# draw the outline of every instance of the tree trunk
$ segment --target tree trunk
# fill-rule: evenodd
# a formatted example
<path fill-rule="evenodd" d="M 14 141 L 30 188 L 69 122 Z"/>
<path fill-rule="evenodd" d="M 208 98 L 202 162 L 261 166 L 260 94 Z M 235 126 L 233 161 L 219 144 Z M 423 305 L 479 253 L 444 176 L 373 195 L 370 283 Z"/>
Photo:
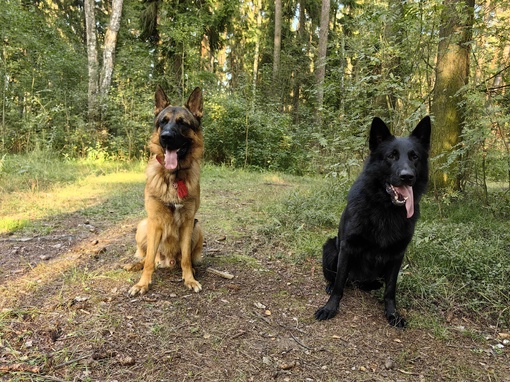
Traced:
<path fill-rule="evenodd" d="M 302 82 L 300 75 L 299 70 L 294 70 L 292 77 L 293 87 L 292 96 L 292 115 L 293 121 L 297 126 L 300 122 L 300 110 L 299 112 L 301 94 Z M 300 49 L 304 44 L 304 36 L 305 14 L 302 0 L 298 2 L 298 7 L 297 7 L 299 11 L 297 28 L 296 32 L 297 36 L 297 44 Z"/>
<path fill-rule="evenodd" d="M 254 8 L 254 14 L 256 18 L 257 25 L 255 35 L 255 49 L 253 61 L 253 67 L 252 90 L 252 103 L 251 105 L 252 113 L 254 112 L 256 99 L 256 94 L 258 75 L 258 65 L 260 57 L 260 31 L 262 23 L 262 16 L 261 12 L 262 4 L 261 0 L 258 0 L 253 4 Z"/>
<path fill-rule="evenodd" d="M 403 6 L 404 3 L 400 0 L 388 0 L 388 12 L 389 10 L 388 20 L 384 28 L 384 33 L 385 43 L 382 48 L 386 50 L 383 53 L 384 60 L 382 60 L 380 68 L 381 72 L 381 81 L 401 81 L 409 73 L 403 73 L 403 67 L 401 64 L 401 58 L 399 54 L 402 46 L 404 33 L 401 27 L 404 13 Z M 396 111 L 399 98 L 393 87 L 385 87 L 384 91 L 377 95 L 376 102 L 380 109 L 380 118 L 385 121 L 389 121 L 393 126 L 398 126 L 399 124 L 395 117 L 401 114 Z M 393 131 L 394 134 L 398 133 Z"/>
<path fill-rule="evenodd" d="M 112 0 L 112 11 L 110 19 L 110 23 L 105 36 L 105 40 L 103 56 L 103 67 L 101 72 L 100 91 L 101 98 L 105 97 L 107 94 L 111 85 L 112 77 L 114 66 L 114 58 L 118 32 L 120 28 L 121 16 L 122 14 L 123 0 Z"/>
<path fill-rule="evenodd" d="M 277 80 L 279 73 L 280 60 L 281 46 L 281 40 L 282 18 L 282 0 L 275 0 L 275 23 L 274 42 L 274 46 L 273 69 L 273 81 Z"/>
<path fill-rule="evenodd" d="M 468 82 L 469 74 L 469 59 L 474 7 L 474 0 L 444 0 L 444 6 L 441 17 L 440 38 L 438 49 L 436 71 L 436 81 L 434 91 L 434 96 L 431 111 L 435 118 L 431 141 L 432 172 L 431 176 L 435 189 L 460 190 L 461 175 L 459 169 L 459 159 L 451 160 L 449 156 L 460 141 L 463 122 L 462 97 L 459 92 Z"/>
<path fill-rule="evenodd" d="M 329 24 L 330 8 L 330 0 L 322 0 L 322 5 L 320 26 L 318 55 L 316 71 L 317 87 L 317 104 L 318 110 L 320 117 L 322 114 L 323 103 L 324 93 L 324 84 L 326 63 L 326 59 L 328 39 Z"/>
<path fill-rule="evenodd" d="M 95 5 L 95 0 L 84 0 L 84 6 L 86 29 L 86 41 L 87 47 L 88 69 L 88 121 L 92 123 L 96 121 L 98 116 L 98 82 L 99 84 L 98 75 L 98 59 L 96 35 L 96 28 L 95 13 L 94 9 Z"/>

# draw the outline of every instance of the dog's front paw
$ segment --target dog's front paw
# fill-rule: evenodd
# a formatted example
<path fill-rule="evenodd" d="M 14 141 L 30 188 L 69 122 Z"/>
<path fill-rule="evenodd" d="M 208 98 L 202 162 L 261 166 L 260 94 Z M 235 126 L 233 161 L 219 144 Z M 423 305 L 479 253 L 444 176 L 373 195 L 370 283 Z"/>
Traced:
<path fill-rule="evenodd" d="M 327 320 L 332 318 L 337 314 L 338 310 L 339 309 L 331 309 L 327 307 L 327 305 L 315 311 L 315 318 L 320 321 Z"/>
<path fill-rule="evenodd" d="M 407 324 L 405 319 L 396 313 L 394 313 L 392 314 L 387 316 L 388 322 L 390 325 L 399 329 L 404 329 L 406 325 Z"/>
<path fill-rule="evenodd" d="M 188 289 L 192 290 L 197 293 L 201 291 L 202 289 L 202 287 L 200 283 L 194 279 L 190 279 L 192 280 L 185 280 L 184 283 L 188 288 Z"/>
<path fill-rule="evenodd" d="M 149 288 L 149 285 L 147 284 L 143 284 L 137 283 L 139 284 L 135 284 L 133 287 L 132 286 L 128 292 L 128 296 L 133 297 L 139 294 L 140 295 L 142 295 L 148 292 Z"/>

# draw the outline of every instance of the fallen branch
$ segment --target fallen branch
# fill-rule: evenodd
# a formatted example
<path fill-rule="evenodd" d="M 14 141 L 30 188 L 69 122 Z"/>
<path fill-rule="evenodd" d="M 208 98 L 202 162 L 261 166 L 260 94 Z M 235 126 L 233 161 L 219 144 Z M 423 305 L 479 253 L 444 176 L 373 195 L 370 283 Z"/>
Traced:
<path fill-rule="evenodd" d="M 308 350 L 311 350 L 311 348 L 307 346 L 293 335 L 294 334 L 290 333 L 291 336 L 297 344 Z"/>
<path fill-rule="evenodd" d="M 420 374 L 419 373 L 411 372 L 406 371 L 401 369 L 396 369 L 401 373 L 407 375 L 416 376 L 420 376 Z"/>
<path fill-rule="evenodd" d="M 37 374 L 41 372 L 41 367 L 37 366 L 30 365 L 18 363 L 14 364 L 6 365 L 0 365 L 0 372 L 6 373 L 13 372 L 25 372 Z"/>
<path fill-rule="evenodd" d="M 94 354 L 90 353 L 68 361 L 60 364 L 53 367 L 53 369 L 56 369 L 61 368 L 79 361 L 90 357 Z"/>
<path fill-rule="evenodd" d="M 240 332 L 234 335 L 229 339 L 232 339 L 230 340 L 235 339 L 247 333 L 245 332 L 247 331 L 240 331 Z"/>
<path fill-rule="evenodd" d="M 210 267 L 208 267 L 205 271 L 216 275 L 226 279 L 232 279 L 235 277 L 234 275 L 227 272 L 221 271 L 218 270 Z"/>

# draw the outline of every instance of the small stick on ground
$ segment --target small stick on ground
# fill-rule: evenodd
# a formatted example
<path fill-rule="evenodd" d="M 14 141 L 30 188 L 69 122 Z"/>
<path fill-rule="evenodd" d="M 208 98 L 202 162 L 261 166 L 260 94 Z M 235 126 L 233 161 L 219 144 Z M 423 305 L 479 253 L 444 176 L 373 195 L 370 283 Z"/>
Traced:
<path fill-rule="evenodd" d="M 13 372 L 26 372 L 30 373 L 37 374 L 41 372 L 41 368 L 38 366 L 26 365 L 28 364 L 15 363 L 17 364 L 14 364 L 0 365 L 0 372 L 6 373 Z"/>
<path fill-rule="evenodd" d="M 230 339 L 233 340 L 231 339 L 235 339 L 247 333 L 245 332 L 247 331 L 241 331 L 231 337 Z"/>
<path fill-rule="evenodd" d="M 87 358 L 92 357 L 93 353 L 89 354 L 87 354 L 74 359 L 68 361 L 57 365 L 53 367 L 53 369 L 57 369 L 74 363 Z"/>
<path fill-rule="evenodd" d="M 227 272 L 221 271 L 218 270 L 210 267 L 209 266 L 206 270 L 206 272 L 208 272 L 229 280 L 234 278 L 235 277 L 234 275 Z"/>

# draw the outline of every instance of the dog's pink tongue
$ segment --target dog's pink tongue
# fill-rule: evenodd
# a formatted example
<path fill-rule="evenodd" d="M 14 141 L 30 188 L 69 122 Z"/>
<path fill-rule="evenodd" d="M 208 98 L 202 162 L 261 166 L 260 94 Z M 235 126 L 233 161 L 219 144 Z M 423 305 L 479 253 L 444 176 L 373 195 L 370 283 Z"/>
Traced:
<path fill-rule="evenodd" d="M 165 165 L 164 165 L 167 170 L 174 170 L 177 168 L 178 164 L 177 150 L 175 150 L 171 151 L 167 149 L 165 152 Z"/>
<path fill-rule="evenodd" d="M 402 186 L 398 187 L 395 187 L 396 191 L 400 194 L 405 198 L 407 198 L 405 204 L 405 205 L 407 212 L 407 218 L 411 218 L 414 214 L 414 198 L 412 186 Z"/>

